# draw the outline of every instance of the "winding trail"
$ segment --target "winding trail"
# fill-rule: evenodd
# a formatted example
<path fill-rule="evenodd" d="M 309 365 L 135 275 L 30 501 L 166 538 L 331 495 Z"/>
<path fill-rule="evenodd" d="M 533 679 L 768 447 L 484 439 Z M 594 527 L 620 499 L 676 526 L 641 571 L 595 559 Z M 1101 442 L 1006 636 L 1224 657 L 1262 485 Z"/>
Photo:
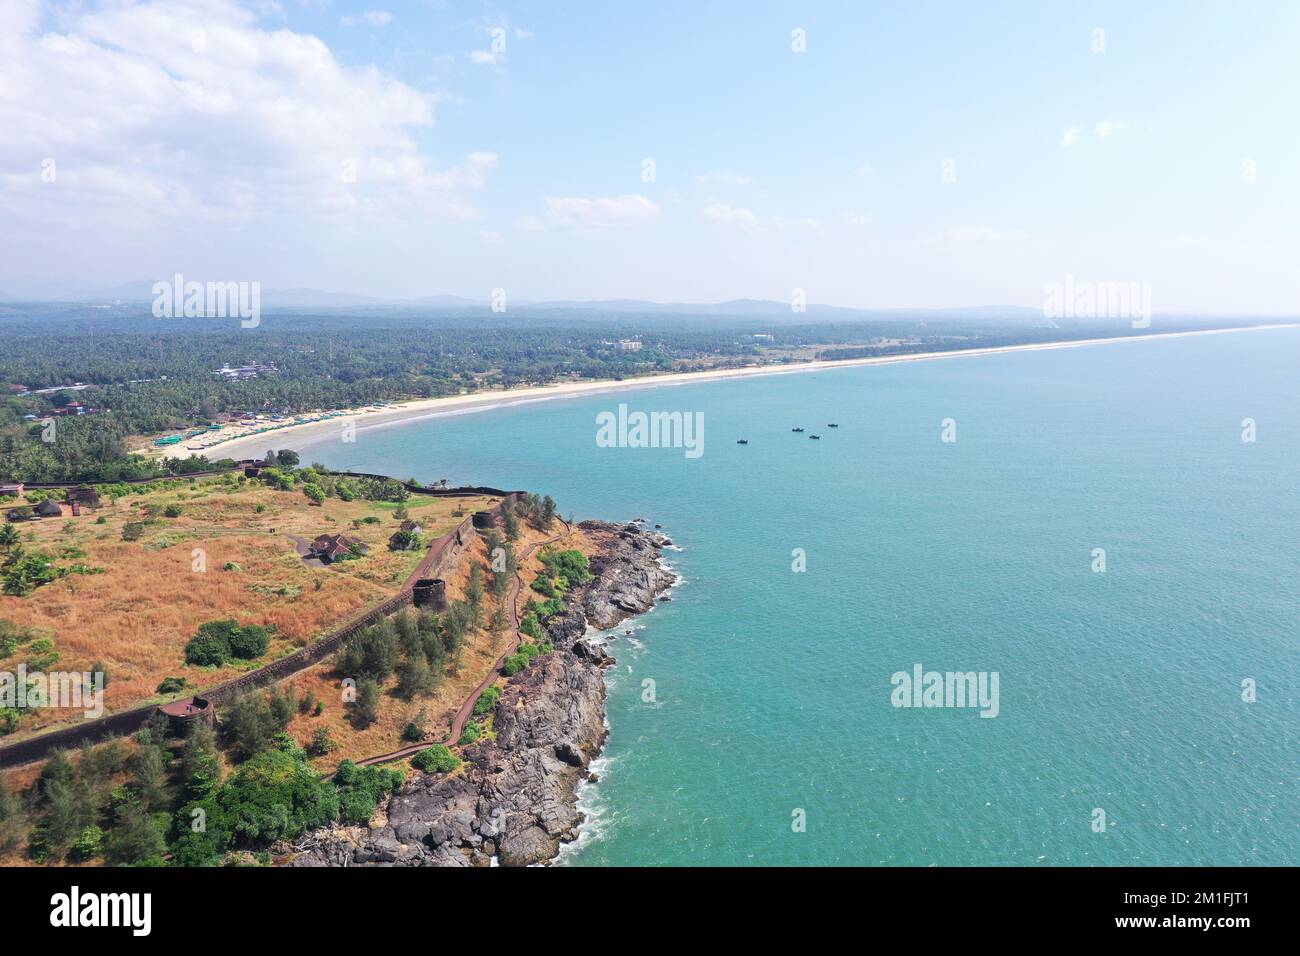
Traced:
<path fill-rule="evenodd" d="M 420 751 L 437 744 L 451 747 L 458 741 L 479 697 L 499 676 L 506 659 L 516 652 L 522 640 L 521 624 L 518 612 L 518 597 L 524 585 L 523 575 L 519 568 L 534 551 L 568 538 L 573 530 L 569 522 L 559 517 L 560 522 L 564 527 L 564 532 L 528 546 L 516 558 L 515 578 L 508 597 L 512 623 L 513 634 L 509 645 L 498 658 L 482 681 L 469 693 L 454 716 L 448 736 L 443 740 L 431 739 L 416 743 L 391 752 L 355 761 L 358 766 L 367 766 L 389 762 L 412 756 Z M 331 773 L 326 779 L 333 778 Z"/>

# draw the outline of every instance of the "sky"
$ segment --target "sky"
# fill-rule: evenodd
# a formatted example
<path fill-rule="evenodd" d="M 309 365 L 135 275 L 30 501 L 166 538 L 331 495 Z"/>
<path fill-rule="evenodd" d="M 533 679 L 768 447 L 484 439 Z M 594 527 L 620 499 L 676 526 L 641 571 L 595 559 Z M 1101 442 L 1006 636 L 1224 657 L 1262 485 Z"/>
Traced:
<path fill-rule="evenodd" d="M 1155 312 L 1297 314 L 1300 302 L 1300 3 L 1121 2 L 514 3 L 179 0 L 54 3 L 0 0 L 0 286 L 47 281 L 101 286 L 173 276 L 394 297 L 451 294 L 486 300 L 496 288 L 519 300 L 633 298 L 704 303 L 744 297 L 786 300 L 799 288 L 811 302 L 870 308 L 1041 304 L 1049 282 L 1149 282 Z"/>

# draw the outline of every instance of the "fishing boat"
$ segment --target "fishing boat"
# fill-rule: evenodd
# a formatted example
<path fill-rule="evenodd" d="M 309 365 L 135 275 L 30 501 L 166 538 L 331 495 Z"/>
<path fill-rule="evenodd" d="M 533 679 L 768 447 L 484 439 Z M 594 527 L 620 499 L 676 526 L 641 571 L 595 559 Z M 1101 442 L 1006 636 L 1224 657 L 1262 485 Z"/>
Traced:
<path fill-rule="evenodd" d="M 829 423 L 827 427 L 832 428 L 837 428 L 839 427 L 837 423 Z"/>
<path fill-rule="evenodd" d="M 808 437 L 813 440 L 820 440 L 820 436 L 815 434 L 812 434 Z"/>
<path fill-rule="evenodd" d="M 802 433 L 806 430 L 801 427 L 796 427 L 791 429 L 792 432 L 797 433 Z"/>
<path fill-rule="evenodd" d="M 738 439 L 736 443 L 740 445 L 746 445 L 748 444 L 748 440 L 744 439 Z"/>

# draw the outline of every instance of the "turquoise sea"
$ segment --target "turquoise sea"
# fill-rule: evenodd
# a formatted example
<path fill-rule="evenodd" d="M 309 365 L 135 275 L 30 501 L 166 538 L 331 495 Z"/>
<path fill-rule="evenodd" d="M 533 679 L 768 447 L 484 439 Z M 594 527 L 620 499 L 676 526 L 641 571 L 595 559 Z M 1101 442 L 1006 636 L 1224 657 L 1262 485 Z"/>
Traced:
<path fill-rule="evenodd" d="M 609 648 L 619 662 L 608 674 L 610 736 L 599 783 L 582 794 L 593 823 L 567 864 L 1224 865 L 1300 864 L 1300 697 L 1300 330 L 1276 330 L 956 359 L 623 391 L 360 430 L 354 445 L 327 439 L 301 445 L 305 460 L 417 478 L 524 488 L 553 494 L 565 515 L 659 522 L 683 550 L 667 555 L 685 583 Z M 999 716 L 983 720 L 975 709 L 904 709 L 891 706 L 891 675 L 920 663 L 928 670 L 998 672 Z M 704 413 L 705 454 L 689 460 L 680 449 L 598 448 L 597 413 L 628 409 Z M 956 442 L 940 441 L 944 418 L 956 420 Z M 792 572 L 793 549 L 805 549 L 807 571 Z M 1256 441 L 1242 442 L 1245 418 L 1255 420 Z M 1093 571 L 1095 548 L 1105 549 L 1106 571 Z M 1242 700 L 1245 679 L 1257 685 L 1255 701 Z M 1095 809 L 1106 812 L 1105 832 L 1094 832 Z"/>

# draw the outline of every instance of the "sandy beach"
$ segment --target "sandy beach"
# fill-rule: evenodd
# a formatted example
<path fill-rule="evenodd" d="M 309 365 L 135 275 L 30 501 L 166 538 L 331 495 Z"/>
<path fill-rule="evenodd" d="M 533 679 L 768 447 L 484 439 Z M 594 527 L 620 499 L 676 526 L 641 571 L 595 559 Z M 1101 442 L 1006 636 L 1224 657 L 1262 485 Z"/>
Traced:
<path fill-rule="evenodd" d="M 407 401 L 381 408 L 349 412 L 325 421 L 286 425 L 257 435 L 243 434 L 212 444 L 201 453 L 212 459 L 258 457 L 269 449 L 295 448 L 327 432 L 340 432 L 350 424 L 358 431 L 411 421 L 473 412 L 522 404 L 617 391 L 654 388 L 763 375 L 797 374 L 849 367 L 882 365 L 1014 353 L 1300 327 L 1300 323 L 1278 323 L 1234 328 L 1213 329 L 934 352 L 829 361 L 814 361 L 782 366 L 759 366 L 657 375 L 620 380 L 599 380 L 556 384 Z M 179 448 L 151 449 L 152 455 L 176 455 Z"/>

